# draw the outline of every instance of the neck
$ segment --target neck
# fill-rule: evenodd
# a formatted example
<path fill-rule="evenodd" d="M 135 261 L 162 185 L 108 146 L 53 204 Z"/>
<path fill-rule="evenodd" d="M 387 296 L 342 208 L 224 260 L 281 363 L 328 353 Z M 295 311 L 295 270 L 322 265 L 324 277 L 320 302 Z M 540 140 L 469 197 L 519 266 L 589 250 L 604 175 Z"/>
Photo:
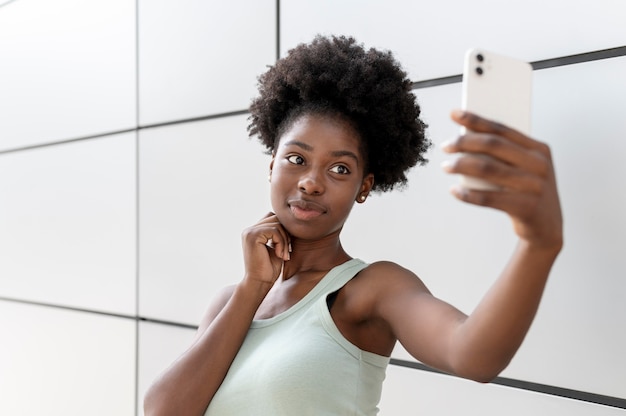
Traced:
<path fill-rule="evenodd" d="M 283 272 L 283 280 L 287 279 L 299 273 L 305 272 L 326 271 L 352 258 L 343 250 L 338 234 L 325 237 L 321 240 L 309 241 L 292 238 L 291 243 L 292 250 L 289 261 L 285 262 Z"/>

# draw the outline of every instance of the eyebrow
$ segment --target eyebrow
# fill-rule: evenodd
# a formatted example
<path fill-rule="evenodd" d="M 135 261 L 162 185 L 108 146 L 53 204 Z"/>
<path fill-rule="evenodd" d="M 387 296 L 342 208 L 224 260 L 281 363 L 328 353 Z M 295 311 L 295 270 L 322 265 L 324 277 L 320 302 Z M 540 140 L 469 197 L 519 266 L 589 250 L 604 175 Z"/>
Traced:
<path fill-rule="evenodd" d="M 331 156 L 336 157 L 340 157 L 345 156 L 353 158 L 358 166 L 359 162 L 358 156 L 354 152 L 346 150 L 331 151 Z M 313 151 L 313 147 L 306 143 L 297 140 L 293 140 L 284 143 L 285 146 L 292 145 L 298 146 L 304 150 L 309 151 Z"/>

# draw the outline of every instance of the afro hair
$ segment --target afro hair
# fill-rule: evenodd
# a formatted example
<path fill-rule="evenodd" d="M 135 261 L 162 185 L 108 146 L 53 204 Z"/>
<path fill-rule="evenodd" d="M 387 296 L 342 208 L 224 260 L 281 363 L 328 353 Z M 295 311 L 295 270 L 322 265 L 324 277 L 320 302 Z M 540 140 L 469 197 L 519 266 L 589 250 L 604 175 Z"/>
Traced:
<path fill-rule="evenodd" d="M 257 136 L 270 153 L 274 151 L 283 132 L 301 115 L 310 113 L 342 117 L 352 124 L 361 137 L 365 155 L 367 172 L 374 175 L 374 191 L 384 192 L 407 184 L 406 172 L 417 164 L 424 165 L 427 161 L 424 155 L 431 143 L 425 136 L 426 125 L 419 119 L 420 109 L 412 92 L 412 83 L 390 52 L 373 49 L 365 50 L 354 38 L 341 36 L 323 37 L 318 35 L 310 44 L 300 44 L 259 77 L 259 96 L 251 102 L 249 136 Z"/>

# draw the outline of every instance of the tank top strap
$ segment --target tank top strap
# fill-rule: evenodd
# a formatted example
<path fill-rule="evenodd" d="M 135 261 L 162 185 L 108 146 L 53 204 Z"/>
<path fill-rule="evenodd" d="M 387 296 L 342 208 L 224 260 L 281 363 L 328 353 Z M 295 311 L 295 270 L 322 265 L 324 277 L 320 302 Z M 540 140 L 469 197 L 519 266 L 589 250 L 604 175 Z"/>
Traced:
<path fill-rule="evenodd" d="M 325 286 L 323 290 L 322 297 L 339 290 L 357 274 L 369 265 L 360 259 L 354 258 L 336 267 L 338 268 L 337 272 L 332 279 Z"/>

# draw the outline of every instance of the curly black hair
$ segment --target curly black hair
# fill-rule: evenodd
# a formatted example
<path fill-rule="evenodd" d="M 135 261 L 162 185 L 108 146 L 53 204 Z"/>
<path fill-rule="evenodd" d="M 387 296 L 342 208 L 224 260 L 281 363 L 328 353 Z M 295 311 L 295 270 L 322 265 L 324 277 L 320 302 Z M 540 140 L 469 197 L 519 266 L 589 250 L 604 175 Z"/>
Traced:
<path fill-rule="evenodd" d="M 354 38 L 341 36 L 323 37 L 318 35 L 310 44 L 300 44 L 259 77 L 259 96 L 252 101 L 250 108 L 251 113 L 248 131 L 250 136 L 258 135 L 260 140 L 270 153 L 274 151 L 282 134 L 301 114 L 317 114 L 342 117 L 354 126 L 362 139 L 367 172 L 374 175 L 374 191 L 390 191 L 397 185 L 404 186 L 407 182 L 406 172 L 417 164 L 424 165 L 427 161 L 424 155 L 431 143 L 425 136 L 425 123 L 419 119 L 420 109 L 411 90 L 412 84 L 390 51 L 366 50 Z"/>

